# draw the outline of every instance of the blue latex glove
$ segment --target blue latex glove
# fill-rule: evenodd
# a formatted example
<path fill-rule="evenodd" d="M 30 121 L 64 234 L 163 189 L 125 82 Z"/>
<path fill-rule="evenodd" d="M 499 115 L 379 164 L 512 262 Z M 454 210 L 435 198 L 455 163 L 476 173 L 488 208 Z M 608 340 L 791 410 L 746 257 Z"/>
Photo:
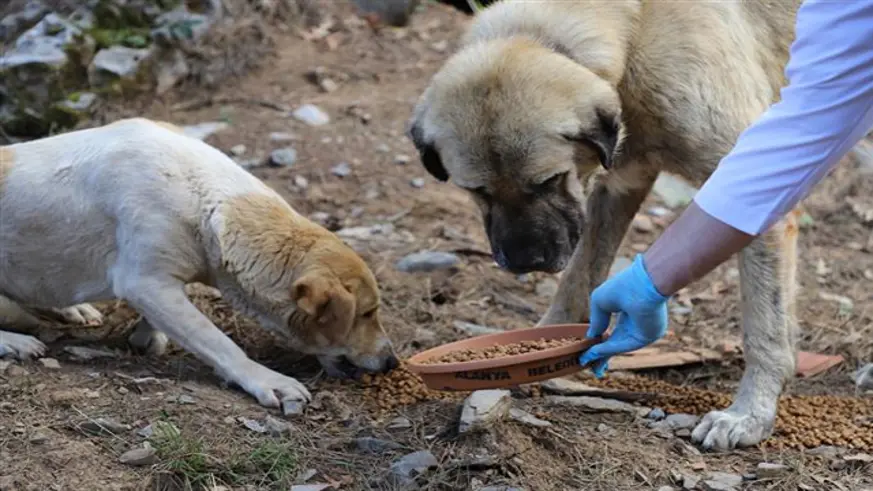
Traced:
<path fill-rule="evenodd" d="M 642 348 L 665 336 L 668 321 L 667 306 L 668 297 L 663 296 L 654 285 L 645 267 L 642 255 L 637 255 L 631 266 L 622 271 L 596 288 L 591 296 L 590 309 L 590 325 L 587 336 L 594 337 L 603 335 L 609 326 L 612 313 L 619 313 L 615 329 L 606 341 L 591 348 L 580 357 L 580 364 L 584 366 L 592 362 L 591 369 L 598 378 L 604 375 L 610 357 Z"/>

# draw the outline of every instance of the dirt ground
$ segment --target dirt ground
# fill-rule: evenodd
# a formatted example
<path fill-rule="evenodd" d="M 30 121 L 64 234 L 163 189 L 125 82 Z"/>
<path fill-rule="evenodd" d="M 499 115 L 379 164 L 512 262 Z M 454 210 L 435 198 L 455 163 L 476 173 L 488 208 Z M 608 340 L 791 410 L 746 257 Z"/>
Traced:
<path fill-rule="evenodd" d="M 508 421 L 483 434 L 457 435 L 460 399 L 429 401 L 378 414 L 357 384 L 327 381 L 312 362 L 285 352 L 251 322 L 234 314 L 218 299 L 198 295 L 196 303 L 261 362 L 292 372 L 314 392 L 317 401 L 303 416 L 289 419 L 290 431 L 278 438 L 253 430 L 238 418 L 262 421 L 268 415 L 283 419 L 236 389 L 222 387 L 205 366 L 179 351 L 157 360 L 128 353 L 122 339 L 104 339 L 87 346 L 115 349 L 116 358 L 77 361 L 64 351 L 63 338 L 51 346 L 60 370 L 33 361 L 0 369 L 0 490 L 289 489 L 292 483 L 332 483 L 335 489 L 396 489 L 387 479 L 392 461 L 415 450 L 430 450 L 440 463 L 421 483 L 422 489 L 474 490 L 484 485 L 515 486 L 530 490 L 633 490 L 680 486 L 674 479 L 683 473 L 701 476 L 714 471 L 749 475 L 760 462 L 783 463 L 790 469 L 781 476 L 744 481 L 741 489 L 873 490 L 873 463 L 846 463 L 801 451 L 765 447 L 720 454 L 700 453 L 684 439 L 658 434 L 627 413 L 593 413 L 574 407 L 551 407 L 519 390 L 514 404 L 553 423 L 545 429 Z M 210 91 L 191 87 L 161 98 L 138 98 L 110 108 L 93 125 L 122 117 L 139 115 L 185 124 L 222 120 L 231 126 L 206 140 L 224 151 L 245 144 L 240 161 L 265 158 L 274 149 L 290 146 L 297 150 L 297 162 L 286 168 L 259 166 L 251 171 L 279 191 L 298 209 L 336 230 L 390 224 L 389 231 L 354 242 L 379 279 L 383 296 L 383 320 L 403 356 L 464 336 L 452 326 L 456 320 L 507 329 L 531 326 L 548 305 L 548 274 L 514 276 L 493 265 L 475 205 L 452 185 L 439 183 L 425 173 L 403 132 L 413 104 L 429 78 L 453 49 L 469 18 L 449 7 L 428 3 L 409 28 L 374 31 L 341 2 L 335 2 L 331 35 L 312 40 L 291 31 L 276 31 L 277 51 L 260 69 Z M 791 383 L 788 394 L 856 396 L 850 374 L 861 363 L 873 361 L 873 243 L 871 175 L 847 161 L 808 199 L 801 242 L 798 312 L 802 331 L 801 349 L 845 356 L 845 362 L 821 375 Z M 670 322 L 677 336 L 713 348 L 740 337 L 736 264 L 733 260 L 679 296 Z M 741 360 L 639 374 L 650 379 L 730 394 L 742 373 Z M 459 251 L 463 263 L 457 270 L 428 273 L 402 273 L 393 266 L 400 257 L 419 250 Z M 119 456 L 144 440 L 138 430 L 164 422 L 180 430 L 151 437 L 161 460 L 138 468 L 120 463 Z M 313 128 L 253 100 L 294 108 L 304 103 L 316 104 L 331 116 L 331 123 Z M 124 332 L 138 319 L 121 303 L 102 304 L 108 331 Z M 653 240 L 669 220 L 654 220 L 654 231 L 631 230 L 621 251 L 626 258 Z M 106 417 L 127 426 L 108 434 L 92 435 L 82 423 Z M 308 75 L 318 67 L 339 87 L 326 93 Z M 871 422 L 873 405 L 870 394 L 861 397 L 859 418 Z M 193 110 L 174 110 L 179 103 L 218 101 Z M 330 169 L 345 161 L 352 171 L 341 178 Z M 362 448 L 362 436 L 380 439 L 380 448 Z M 273 141 L 273 132 L 293 133 L 293 141 Z M 643 210 L 662 205 L 653 196 Z"/>

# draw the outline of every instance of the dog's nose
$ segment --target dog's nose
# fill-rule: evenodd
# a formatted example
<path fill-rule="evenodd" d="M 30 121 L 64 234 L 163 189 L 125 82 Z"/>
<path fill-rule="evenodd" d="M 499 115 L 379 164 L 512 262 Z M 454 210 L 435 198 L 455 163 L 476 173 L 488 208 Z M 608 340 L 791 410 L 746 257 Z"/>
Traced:
<path fill-rule="evenodd" d="M 386 372 L 393 370 L 399 367 L 400 363 L 399 359 L 392 353 L 385 361 L 384 368 Z"/>

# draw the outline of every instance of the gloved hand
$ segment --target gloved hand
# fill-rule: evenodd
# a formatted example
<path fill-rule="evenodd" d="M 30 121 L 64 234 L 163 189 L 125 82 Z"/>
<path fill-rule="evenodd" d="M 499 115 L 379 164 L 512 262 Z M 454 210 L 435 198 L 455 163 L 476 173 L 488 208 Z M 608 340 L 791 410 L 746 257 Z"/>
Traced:
<path fill-rule="evenodd" d="M 596 288 L 591 296 L 590 309 L 590 325 L 587 336 L 594 337 L 603 335 L 609 326 L 612 313 L 619 313 L 615 329 L 606 341 L 591 348 L 580 357 L 580 364 L 584 366 L 592 362 L 592 370 L 598 378 L 602 377 L 607 367 L 609 358 L 617 354 L 633 351 L 646 346 L 665 336 L 668 321 L 667 306 L 668 297 L 663 296 L 654 285 L 645 267 L 642 255 L 637 255 L 631 266 L 622 271 Z"/>

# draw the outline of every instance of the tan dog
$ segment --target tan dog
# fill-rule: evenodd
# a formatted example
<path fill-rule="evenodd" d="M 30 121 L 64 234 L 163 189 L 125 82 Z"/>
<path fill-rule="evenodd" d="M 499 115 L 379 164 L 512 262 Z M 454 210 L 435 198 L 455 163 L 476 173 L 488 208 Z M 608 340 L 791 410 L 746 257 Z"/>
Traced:
<path fill-rule="evenodd" d="M 265 406 L 278 407 L 281 401 L 306 401 L 311 396 L 300 382 L 254 362 L 189 301 L 184 292 L 185 283 L 199 282 L 217 287 L 234 307 L 255 318 L 290 347 L 317 356 L 330 375 L 349 375 L 358 370 L 380 372 L 399 364 L 379 318 L 379 291 L 373 275 L 361 258 L 333 234 L 298 214 L 275 192 L 215 148 L 182 134 L 174 125 L 130 118 L 105 126 L 0 148 L 0 325 L 25 332 L 41 322 L 28 310 L 74 305 L 61 310 L 73 318 L 76 313 L 93 322 L 100 314 L 83 302 L 122 298 L 142 314 L 150 326 L 130 337 L 133 345 L 162 353 L 169 338 L 215 369 L 224 379 L 235 382 Z M 41 354 L 46 347 L 32 336 L 0 330 L 0 353 L 23 357 Z"/>
<path fill-rule="evenodd" d="M 460 48 L 434 77 L 415 108 L 408 132 L 429 172 L 440 180 L 449 180 L 469 191 L 481 209 L 496 262 L 512 272 L 565 270 L 556 296 L 540 324 L 586 321 L 590 291 L 604 280 L 630 222 L 661 171 L 673 171 L 699 186 L 731 149 L 739 134 L 778 98 L 800 0 L 721 1 L 589 0 L 538 2 L 503 0 L 478 13 Z M 794 370 L 796 329 L 794 311 L 797 225 L 782 223 L 747 248 L 740 257 L 746 370 L 732 407 L 706 415 L 692 436 L 708 448 L 728 448 L 756 444 L 772 432 L 779 393 Z"/>

